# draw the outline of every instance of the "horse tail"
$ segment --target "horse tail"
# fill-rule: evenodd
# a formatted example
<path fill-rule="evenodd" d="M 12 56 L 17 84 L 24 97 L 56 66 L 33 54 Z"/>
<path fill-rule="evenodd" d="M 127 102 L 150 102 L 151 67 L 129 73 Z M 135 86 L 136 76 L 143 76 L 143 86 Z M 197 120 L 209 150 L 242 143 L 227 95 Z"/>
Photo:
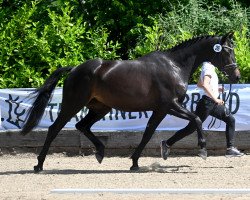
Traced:
<path fill-rule="evenodd" d="M 22 135 L 26 135 L 28 133 L 36 126 L 37 126 L 41 119 L 47 105 L 51 97 L 51 95 L 61 77 L 65 72 L 69 72 L 71 71 L 73 67 L 62 67 L 64 68 L 59 68 L 53 72 L 50 76 L 40 88 L 36 89 L 34 93 L 31 94 L 35 94 L 35 98 L 36 98 L 33 104 L 29 110 L 23 126 L 21 132 Z"/>

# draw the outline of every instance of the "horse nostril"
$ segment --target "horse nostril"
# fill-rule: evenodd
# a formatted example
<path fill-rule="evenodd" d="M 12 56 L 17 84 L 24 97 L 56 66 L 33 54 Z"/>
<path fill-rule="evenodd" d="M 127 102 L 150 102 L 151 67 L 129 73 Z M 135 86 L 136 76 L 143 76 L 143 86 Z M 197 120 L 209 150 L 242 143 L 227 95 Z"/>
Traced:
<path fill-rule="evenodd" d="M 236 75 L 236 80 L 239 81 L 241 77 L 238 75 L 237 77 Z"/>

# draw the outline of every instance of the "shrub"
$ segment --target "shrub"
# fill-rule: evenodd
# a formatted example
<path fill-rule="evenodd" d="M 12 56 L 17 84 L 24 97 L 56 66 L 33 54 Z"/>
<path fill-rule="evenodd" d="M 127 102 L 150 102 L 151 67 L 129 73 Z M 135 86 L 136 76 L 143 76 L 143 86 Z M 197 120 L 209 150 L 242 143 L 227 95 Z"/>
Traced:
<path fill-rule="evenodd" d="M 236 45 L 235 50 L 236 60 L 240 69 L 242 77 L 241 78 L 241 82 L 244 83 L 250 83 L 250 43 L 249 38 L 247 35 L 248 31 L 249 32 L 246 26 L 243 26 L 241 30 L 240 31 L 236 31 L 234 35 L 235 39 L 235 43 Z"/>
<path fill-rule="evenodd" d="M 120 48 L 119 44 L 108 40 L 108 33 L 107 29 L 101 27 L 96 29 L 89 29 L 86 23 L 82 22 L 82 18 L 76 18 L 71 15 L 74 8 L 69 3 L 65 3 L 60 12 L 57 12 L 49 8 L 47 10 L 47 24 L 44 24 L 44 20 L 34 20 L 36 14 L 38 13 L 39 1 L 32 1 L 21 6 L 12 18 L 6 20 L 4 24 L 0 22 L 0 41 L 1 45 L 0 58 L 0 72 L 2 75 L 0 78 L 0 88 L 25 87 L 37 87 L 41 85 L 49 73 L 59 67 L 78 65 L 88 59 L 99 57 L 106 59 L 114 59 L 120 57 L 116 54 L 116 50 Z"/>

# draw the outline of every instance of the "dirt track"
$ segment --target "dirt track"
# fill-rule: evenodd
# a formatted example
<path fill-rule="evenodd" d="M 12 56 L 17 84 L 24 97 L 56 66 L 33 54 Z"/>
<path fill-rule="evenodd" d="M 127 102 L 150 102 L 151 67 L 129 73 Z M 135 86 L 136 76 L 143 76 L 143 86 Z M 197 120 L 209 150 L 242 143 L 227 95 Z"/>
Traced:
<path fill-rule="evenodd" d="M 45 200 L 64 199 L 82 199 L 86 200 L 95 199 L 144 199 L 152 199 L 156 200 L 161 199 L 204 199 L 250 199 L 250 194 L 246 195 L 226 194 L 221 195 L 209 194 L 125 194 L 115 194 L 111 193 L 93 194 L 52 194 L 51 190 L 55 189 L 76 188 L 103 188 L 107 189 L 112 188 L 114 189 L 119 188 L 173 188 L 250 188 L 250 154 L 240 158 L 226 158 L 223 156 L 211 156 L 205 161 L 198 157 L 171 157 L 165 161 L 160 158 L 150 157 L 143 157 L 138 161 L 141 168 L 139 172 L 130 172 L 131 160 L 126 157 L 120 157 L 104 158 L 102 165 L 98 164 L 94 156 L 80 157 L 82 156 L 68 157 L 62 154 L 49 155 L 46 160 L 44 166 L 44 171 L 38 175 L 33 173 L 33 165 L 37 163 L 35 154 L 19 154 L 14 156 L 10 155 L 4 155 L 0 157 L 0 199 L 12 200 L 13 199 L 41 199 Z"/>

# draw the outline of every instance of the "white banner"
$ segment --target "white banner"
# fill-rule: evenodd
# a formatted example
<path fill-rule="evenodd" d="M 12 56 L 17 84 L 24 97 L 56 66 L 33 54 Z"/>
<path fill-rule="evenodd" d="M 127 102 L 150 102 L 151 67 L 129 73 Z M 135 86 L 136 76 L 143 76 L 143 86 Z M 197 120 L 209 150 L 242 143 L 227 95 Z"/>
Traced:
<path fill-rule="evenodd" d="M 0 130 L 16 129 L 20 129 L 22 126 L 27 113 L 27 111 L 34 99 L 30 99 L 29 96 L 34 89 L 0 89 Z M 144 130 L 152 112 L 149 111 L 145 112 L 124 112 L 113 109 L 104 118 L 93 125 L 92 130 L 106 130 L 110 131 L 125 130 Z M 231 93 L 227 102 L 227 105 L 236 119 L 236 131 L 246 130 L 250 130 L 250 84 L 234 84 Z M 57 118 L 62 96 L 61 94 L 62 90 L 61 88 L 56 88 L 51 101 L 48 105 L 45 111 L 42 119 L 37 128 L 48 128 L 55 120 Z M 187 125 L 188 121 L 180 119 L 170 115 L 167 115 L 156 130 L 179 130 Z M 198 100 L 201 98 L 202 94 L 200 90 L 194 85 L 189 85 L 186 97 L 184 101 L 183 106 L 188 108 L 189 110 L 194 111 Z M 67 123 L 65 127 L 70 128 L 74 128 L 76 123 L 84 117 L 88 110 L 84 107 L 80 112 Z M 217 120 L 214 126 L 211 130 L 224 131 L 225 129 L 225 123 Z M 211 120 L 211 117 L 209 117 L 203 124 L 203 128 L 207 129 L 208 125 Z M 222 94 L 225 98 L 228 94 L 229 85 L 225 85 L 226 91 Z"/>

